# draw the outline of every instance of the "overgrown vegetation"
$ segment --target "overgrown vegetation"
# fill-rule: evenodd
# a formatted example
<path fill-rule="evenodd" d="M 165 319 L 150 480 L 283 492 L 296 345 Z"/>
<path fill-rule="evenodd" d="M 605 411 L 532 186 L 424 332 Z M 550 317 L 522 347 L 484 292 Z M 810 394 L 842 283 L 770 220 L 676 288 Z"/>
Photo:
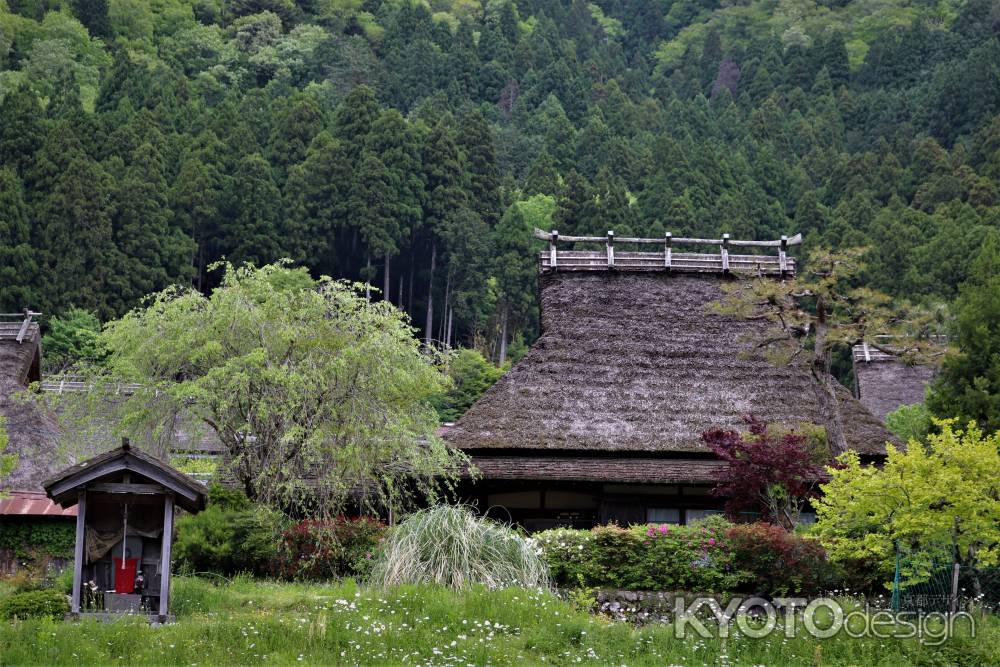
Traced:
<path fill-rule="evenodd" d="M 60 558 L 72 558 L 75 541 L 75 526 L 68 522 L 40 519 L 17 521 L 6 521 L 0 530 L 0 549 L 10 550 L 18 559 L 32 559 L 41 557 Z"/>
<path fill-rule="evenodd" d="M 466 589 L 477 584 L 492 588 L 547 586 L 548 581 L 547 568 L 533 542 L 512 528 L 478 516 L 467 506 L 439 505 L 410 515 L 388 534 L 370 579 L 374 585 L 383 587 L 420 583 L 436 584 L 455 589 Z"/>
<path fill-rule="evenodd" d="M 368 590 L 349 583 L 331 585 L 279 584 L 243 578 L 221 585 L 195 578 L 177 577 L 174 582 L 175 623 L 153 628 L 140 618 L 113 623 L 86 621 L 67 623 L 44 620 L 0 624 L 0 654 L 9 665 L 202 664 L 308 664 L 312 665 L 434 663 L 514 665 L 595 663 L 636 665 L 701 664 L 711 657 L 740 665 L 767 664 L 812 667 L 820 656 L 823 665 L 985 665 L 999 662 L 1000 626 L 992 615 L 982 620 L 973 639 L 964 624 L 957 625 L 957 636 L 937 646 L 912 638 L 852 638 L 843 633 L 824 640 L 813 639 L 800 625 L 795 638 L 786 638 L 781 629 L 760 640 L 736 632 L 727 639 L 676 638 L 671 625 L 655 625 L 638 629 L 628 624 L 611 622 L 579 610 L 546 591 L 518 589 L 491 591 L 481 587 L 456 592 L 435 586 L 407 586 L 386 590 Z"/>

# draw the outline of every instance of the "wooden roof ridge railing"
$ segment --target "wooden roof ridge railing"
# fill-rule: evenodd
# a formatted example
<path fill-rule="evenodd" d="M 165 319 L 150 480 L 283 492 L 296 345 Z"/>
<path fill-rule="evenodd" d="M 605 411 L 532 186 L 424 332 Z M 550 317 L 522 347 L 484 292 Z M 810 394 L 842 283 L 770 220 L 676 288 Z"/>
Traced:
<path fill-rule="evenodd" d="M 43 315 L 39 312 L 35 312 L 26 308 L 20 313 L 0 313 L 0 339 L 15 339 L 18 344 L 22 343 L 32 324 L 37 327 L 37 322 L 33 321 L 33 318 Z"/>
<path fill-rule="evenodd" d="M 877 342 L 870 343 L 867 339 L 852 345 L 852 351 L 853 361 L 858 362 L 899 361 L 900 357 L 899 354 L 884 350 Z M 938 344 L 946 344 L 949 339 L 948 334 L 932 334 L 928 338 Z M 877 340 L 887 341 L 891 341 L 900 337 L 890 334 L 878 334 L 872 337 Z"/>
<path fill-rule="evenodd" d="M 789 246 L 802 244 L 802 235 L 784 236 L 777 240 L 759 241 L 731 239 L 729 234 L 723 234 L 722 239 L 710 239 L 675 237 L 668 231 L 663 238 L 615 237 L 614 230 L 609 230 L 606 236 L 561 236 L 557 230 L 546 232 L 536 228 L 533 236 L 549 243 L 549 251 L 540 253 L 540 268 L 542 272 L 560 270 L 616 270 L 708 272 L 729 274 L 731 270 L 753 273 L 784 276 L 795 273 L 795 259 L 787 256 Z M 719 245 L 720 254 L 674 253 L 674 245 Z M 778 255 L 730 255 L 730 247 L 747 247 L 778 248 Z M 586 251 L 558 250 L 556 245 L 560 243 L 605 243 L 605 251 Z M 661 246 L 662 252 L 635 252 L 619 251 L 616 258 L 615 242 L 628 244 Z"/>

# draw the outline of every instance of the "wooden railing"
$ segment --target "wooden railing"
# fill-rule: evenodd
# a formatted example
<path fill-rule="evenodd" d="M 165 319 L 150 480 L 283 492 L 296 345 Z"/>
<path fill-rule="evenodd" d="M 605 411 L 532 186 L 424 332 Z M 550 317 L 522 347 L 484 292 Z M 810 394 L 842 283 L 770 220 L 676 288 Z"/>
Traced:
<path fill-rule="evenodd" d="M 669 233 L 660 239 L 627 237 L 616 238 L 612 230 L 605 237 L 589 236 L 560 236 L 556 229 L 549 232 L 535 229 L 534 236 L 549 243 L 549 249 L 540 253 L 540 268 L 541 272 L 560 271 L 600 271 L 605 270 L 716 273 L 727 274 L 731 272 L 779 276 L 794 275 L 796 266 L 795 259 L 787 255 L 789 246 L 801 244 L 801 234 L 772 241 L 749 241 L 731 239 L 727 233 L 720 239 L 707 239 L 674 237 Z M 733 255 L 729 249 L 743 247 L 778 248 L 778 255 Z M 719 245 L 719 254 L 676 252 L 677 245 Z M 558 243 L 585 244 L 604 244 L 604 250 L 558 250 Z M 616 248 L 616 244 L 660 246 L 662 251 L 623 251 Z"/>
<path fill-rule="evenodd" d="M 72 392 L 84 392 L 91 391 L 95 388 L 94 384 L 79 376 L 57 376 L 47 380 L 43 380 L 40 385 L 42 391 L 60 394 Z M 128 396 L 133 394 L 143 386 L 137 383 L 117 383 L 104 388 L 108 390 L 113 389 L 113 393 Z"/>
<path fill-rule="evenodd" d="M 33 322 L 33 318 L 41 315 L 41 313 L 32 311 L 26 309 L 20 313 L 0 313 L 0 339 L 14 339 L 17 343 L 22 343 L 32 326 L 37 327 L 37 322 Z"/>

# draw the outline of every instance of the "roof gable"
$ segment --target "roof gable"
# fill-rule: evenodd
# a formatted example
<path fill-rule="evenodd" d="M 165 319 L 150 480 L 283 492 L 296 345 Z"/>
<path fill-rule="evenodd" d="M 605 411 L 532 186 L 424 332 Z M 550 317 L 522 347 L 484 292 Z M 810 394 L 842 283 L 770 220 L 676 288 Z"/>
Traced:
<path fill-rule="evenodd" d="M 197 512 L 205 507 L 207 496 L 204 486 L 156 458 L 132 448 L 126 443 L 122 447 L 91 458 L 71 466 L 42 484 L 47 495 L 65 508 L 76 504 L 78 491 L 90 483 L 124 471 L 133 472 L 164 487 L 168 491 L 174 493 L 178 505 L 191 512 Z"/>

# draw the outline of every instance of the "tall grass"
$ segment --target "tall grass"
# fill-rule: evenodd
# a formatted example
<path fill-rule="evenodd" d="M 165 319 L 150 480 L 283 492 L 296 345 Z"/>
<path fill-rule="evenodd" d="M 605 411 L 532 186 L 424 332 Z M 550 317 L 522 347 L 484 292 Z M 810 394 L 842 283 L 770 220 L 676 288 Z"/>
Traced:
<path fill-rule="evenodd" d="M 392 589 L 367 589 L 351 583 L 310 584 L 269 582 L 240 577 L 230 581 L 176 577 L 173 598 L 177 622 L 157 628 L 134 616 L 113 622 L 33 620 L 0 624 L 0 666 L 148 665 L 182 667 L 213 665 L 559 665 L 728 665 L 835 666 L 972 666 L 1000 664 L 1000 621 L 990 615 L 980 621 L 975 638 L 962 623 L 957 636 L 936 647 L 912 638 L 852 637 L 842 632 L 828 639 L 816 639 L 800 629 L 792 639 L 780 629 L 760 640 L 734 630 L 728 639 L 698 637 L 694 632 L 679 640 L 669 625 L 634 626 L 611 622 L 579 610 L 545 590 L 508 589 L 491 591 L 478 585 L 458 593 L 439 586 L 403 586 Z"/>
<path fill-rule="evenodd" d="M 512 587 L 535 588 L 548 586 L 548 571 L 536 545 L 510 527 L 476 515 L 469 507 L 458 505 L 440 505 L 412 514 L 392 530 L 387 538 L 381 555 L 374 568 L 371 581 L 376 586 L 385 587 L 403 584 L 433 583 L 457 590 L 466 589 L 475 584 L 481 584 L 491 589 Z"/>

